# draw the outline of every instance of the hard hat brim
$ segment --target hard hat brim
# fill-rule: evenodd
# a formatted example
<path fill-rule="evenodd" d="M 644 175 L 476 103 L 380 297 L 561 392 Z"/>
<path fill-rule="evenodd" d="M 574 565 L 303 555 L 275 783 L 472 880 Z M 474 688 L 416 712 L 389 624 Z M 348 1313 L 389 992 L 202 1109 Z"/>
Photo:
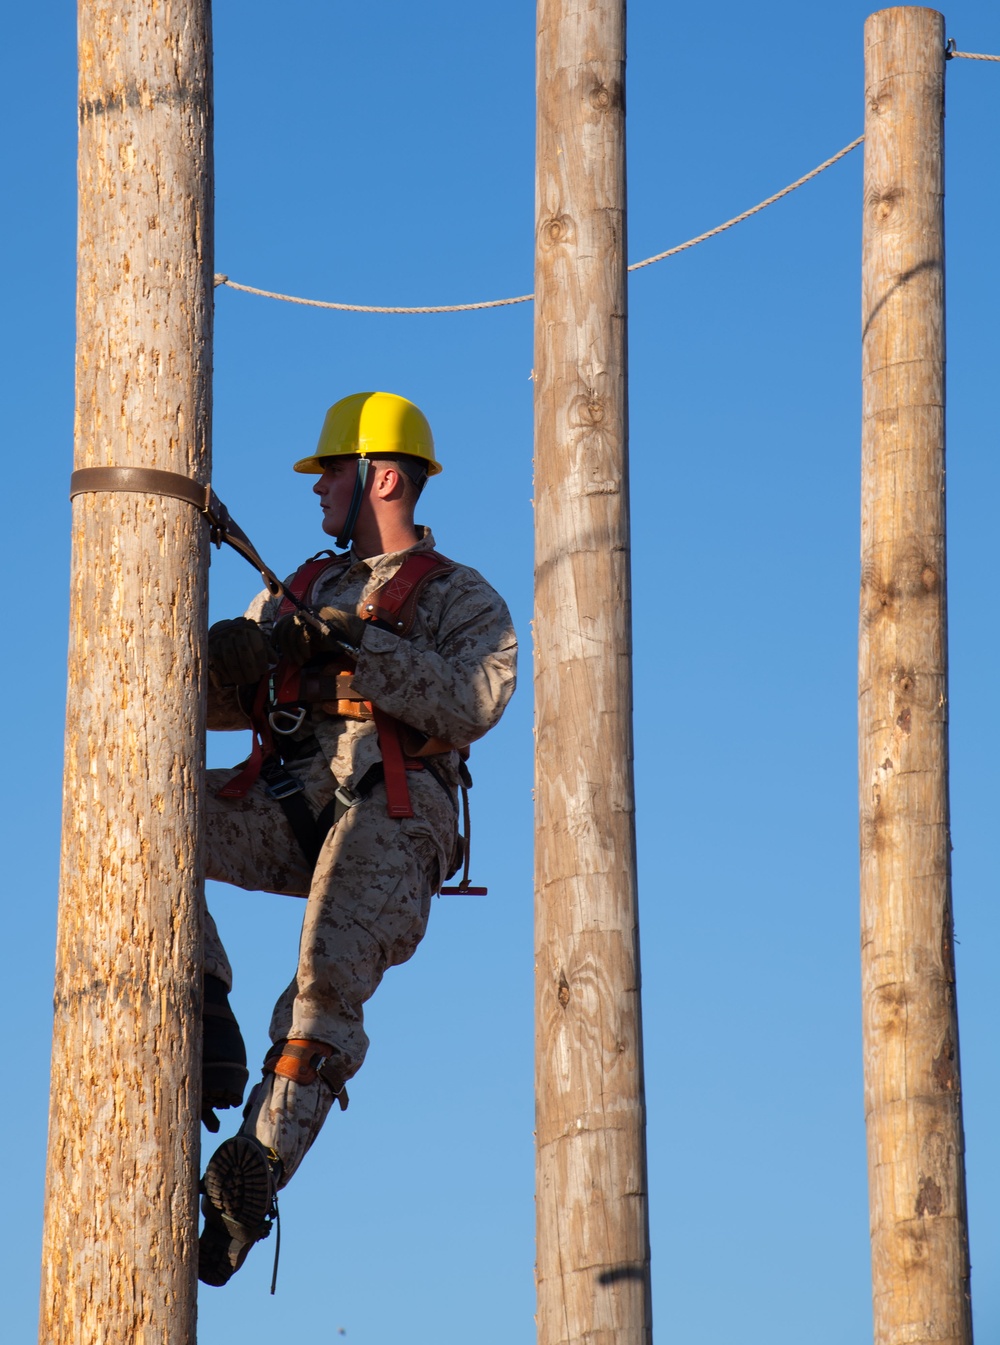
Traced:
<path fill-rule="evenodd" d="M 293 470 L 299 473 L 321 475 L 325 469 L 319 456 L 314 455 L 301 459 L 293 464 Z M 441 473 L 444 467 L 438 462 L 422 456 L 419 460 L 427 466 L 428 476 L 433 476 Z M 326 459 L 339 456 L 356 458 L 368 456 L 367 454 L 353 453 L 347 453 L 339 454 L 333 453 L 322 455 Z M 384 456 L 391 457 L 391 453 L 384 451 L 380 451 L 378 457 Z M 417 456 L 400 453 L 400 456 Z"/>

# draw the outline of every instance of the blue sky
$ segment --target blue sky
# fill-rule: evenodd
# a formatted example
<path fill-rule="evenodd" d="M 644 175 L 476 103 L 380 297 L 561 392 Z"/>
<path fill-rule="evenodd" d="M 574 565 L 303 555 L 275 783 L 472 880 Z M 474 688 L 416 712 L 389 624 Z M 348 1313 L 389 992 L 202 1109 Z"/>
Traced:
<path fill-rule="evenodd" d="M 859 1010 L 855 686 L 859 532 L 861 155 L 857 151 L 800 192 L 720 238 L 633 276 L 629 290 L 638 825 L 655 1325 L 659 1335 L 702 1345 L 842 1345 L 871 1335 Z M 201 1291 L 200 1340 L 270 1342 L 307 1301 L 329 1335 L 356 1345 L 508 1345 L 533 1338 L 531 720 L 531 306 L 445 317 L 376 317 L 303 310 L 223 290 L 216 298 L 215 488 L 276 569 L 288 571 L 323 543 L 307 482 L 288 467 L 314 445 L 325 408 L 341 394 L 376 385 L 405 393 L 427 410 L 445 467 L 422 511 L 443 550 L 483 570 L 509 599 L 524 644 L 521 687 L 501 727 L 474 751 L 476 878 L 491 885 L 487 899 L 442 898 L 417 958 L 389 975 L 367 1014 L 372 1049 L 345 1116 L 334 1116 L 283 1203 L 283 1262 L 277 1299 L 268 1298 L 269 1252 L 260 1248 L 228 1289 Z M 217 271 L 267 289 L 368 304 L 452 303 L 524 293 L 532 289 L 534 5 L 401 4 L 218 2 L 216 12 Z M 8 1175 L 3 1263 L 9 1339 L 33 1339 L 37 1299 L 58 856 L 72 446 L 75 187 L 75 34 L 71 9 L 20 6 L 7 17 L 4 251 L 9 316 L 1 331 L 8 451 L 3 558 L 16 634 L 3 668 L 11 750 L 2 783 L 9 929 L 0 955 L 14 1083 L 2 1121 Z M 1000 1335 L 998 999 L 996 629 L 997 168 L 1000 68 L 956 60 L 947 67 L 948 419 L 954 881 L 975 1315 L 980 1340 Z M 628 20 L 629 257 L 635 261 L 701 232 L 785 185 L 862 132 L 862 4 L 731 3 L 688 9 L 633 0 Z M 209 895 L 238 970 L 234 999 L 253 1055 L 264 1050 L 270 1005 L 293 969 L 301 907 L 293 901 L 216 889 Z M 946 10 L 947 30 L 964 50 L 1000 53 L 1000 10 L 984 0 Z M 212 619 L 240 612 L 255 589 L 251 570 L 230 553 L 212 556 Z M 243 739 L 212 735 L 211 763 L 238 761 Z"/>

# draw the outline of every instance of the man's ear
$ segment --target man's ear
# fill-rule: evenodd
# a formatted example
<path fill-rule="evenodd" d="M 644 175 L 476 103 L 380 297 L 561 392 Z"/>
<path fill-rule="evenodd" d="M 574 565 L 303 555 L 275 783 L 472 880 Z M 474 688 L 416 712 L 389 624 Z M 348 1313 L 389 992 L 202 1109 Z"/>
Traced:
<path fill-rule="evenodd" d="M 379 497 L 385 499 L 399 499 L 405 495 L 405 484 L 401 473 L 394 465 L 386 464 L 379 472 L 374 488 Z"/>

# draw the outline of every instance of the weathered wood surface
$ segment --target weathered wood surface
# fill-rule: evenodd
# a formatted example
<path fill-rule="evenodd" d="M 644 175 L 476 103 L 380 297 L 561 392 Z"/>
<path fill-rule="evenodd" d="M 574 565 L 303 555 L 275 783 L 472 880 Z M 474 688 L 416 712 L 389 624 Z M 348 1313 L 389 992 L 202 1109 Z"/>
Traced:
<path fill-rule="evenodd" d="M 900 7 L 873 14 L 865 23 L 865 137 L 863 256 L 863 478 L 859 677 L 859 761 L 863 1015 L 875 1334 L 877 1345 L 972 1342 L 950 873 L 945 518 L 945 386 L 943 179 L 944 22 L 931 9 Z"/>
<path fill-rule="evenodd" d="M 186 1344 L 195 1338 L 196 1194 L 200 1060 L 201 875 L 197 852 L 203 742 L 202 659 L 208 555 L 205 525 L 190 504 L 137 494 L 86 494 L 73 503 L 69 678 L 48 1169 L 39 1340 L 45 1344 L 124 1342 Z M 143 465 L 209 479 L 209 441 L 212 277 L 210 0 L 177 0 L 167 7 L 136 0 L 81 0 L 79 15 L 79 215 L 75 467 Z"/>
<path fill-rule="evenodd" d="M 651 1339 L 648 1229 L 634 828 L 628 494 L 624 107 L 625 5 L 581 0 L 539 0 L 538 11 L 535 323 L 536 543 L 535 666 L 536 732 L 536 1014 L 538 1338 L 541 1344 L 644 1345 Z"/>

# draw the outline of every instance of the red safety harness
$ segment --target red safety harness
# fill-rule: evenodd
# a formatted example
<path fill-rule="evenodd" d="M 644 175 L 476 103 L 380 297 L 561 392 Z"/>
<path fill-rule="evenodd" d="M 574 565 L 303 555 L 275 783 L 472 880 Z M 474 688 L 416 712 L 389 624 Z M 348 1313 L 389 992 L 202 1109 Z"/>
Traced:
<path fill-rule="evenodd" d="M 253 735 L 252 752 L 235 777 L 218 791 L 219 798 L 243 799 L 270 762 L 280 761 L 273 734 L 290 735 L 302 724 L 311 704 L 319 703 L 355 718 L 374 718 L 383 766 L 388 816 L 398 818 L 413 817 L 406 772 L 425 768 L 418 756 L 451 750 L 456 746 L 430 738 L 414 751 L 405 752 L 400 735 L 405 726 L 372 703 L 361 699 L 349 684 L 354 661 L 345 656 L 327 661 L 320 671 L 300 667 L 284 658 L 258 683 L 249 713 Z M 360 616 L 405 639 L 413 628 L 420 593 L 428 582 L 455 569 L 454 563 L 433 551 L 409 553 L 395 575 L 365 601 Z M 351 558 L 324 551 L 301 565 L 286 587 L 307 608 L 320 578 L 335 570 L 346 570 Z M 278 618 L 297 609 L 287 596 L 278 607 Z"/>

